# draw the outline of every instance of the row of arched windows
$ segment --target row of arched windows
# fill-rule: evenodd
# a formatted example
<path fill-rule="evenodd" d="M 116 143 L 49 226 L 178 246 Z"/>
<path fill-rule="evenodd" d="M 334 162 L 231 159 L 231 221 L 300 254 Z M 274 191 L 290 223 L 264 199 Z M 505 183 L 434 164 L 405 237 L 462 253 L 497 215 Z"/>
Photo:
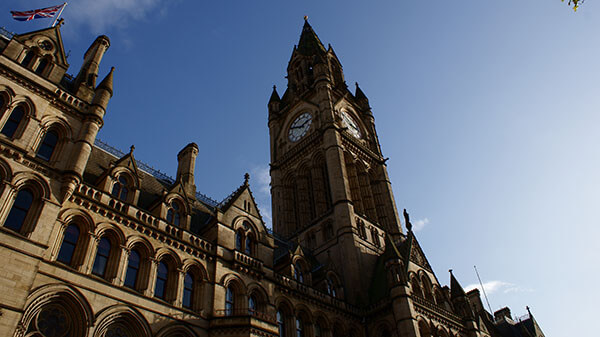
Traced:
<path fill-rule="evenodd" d="M 255 255 L 256 247 L 256 242 L 255 235 L 248 228 L 251 226 L 245 221 L 243 228 L 238 228 L 235 233 L 235 249 L 238 251 L 243 252 L 247 255 L 251 256 Z"/>
<path fill-rule="evenodd" d="M 129 249 L 122 249 L 118 233 L 111 229 L 104 230 L 95 241 L 85 235 L 85 226 L 76 222 L 72 222 L 66 227 L 56 260 L 74 268 L 86 269 L 80 268 L 86 258 L 82 254 L 95 251 L 92 263 L 91 274 L 117 284 L 155 297 L 174 304 L 178 303 L 182 306 L 194 310 L 199 309 L 201 296 L 200 289 L 204 278 L 199 266 L 191 265 L 183 272 L 180 264 L 172 254 L 166 253 L 154 260 L 150 245 L 139 241 L 131 245 Z M 125 264 L 121 266 L 118 262 L 122 261 L 121 254 L 126 254 Z M 180 285 L 179 277 L 182 277 L 180 299 L 177 298 Z M 96 242 L 95 247 L 87 247 Z M 121 282 L 119 273 L 124 277 Z M 153 285 L 152 292 L 148 288 Z"/>
<path fill-rule="evenodd" d="M 357 218 L 358 236 L 364 240 L 368 240 L 366 226 L 363 220 Z M 378 231 L 375 227 L 371 226 L 370 231 L 371 238 L 373 242 L 373 244 L 377 247 L 381 247 L 381 241 L 380 236 Z"/>
<path fill-rule="evenodd" d="M 0 131 L 1 134 L 11 139 L 19 138 L 23 131 L 30 115 L 31 115 L 29 106 L 24 103 L 20 103 L 10 109 L 9 108 L 9 95 L 5 92 L 0 92 L 0 112 L 3 116 L 4 122 Z M 58 127 L 52 125 L 44 129 L 44 134 L 41 141 L 37 147 L 36 153 L 36 157 L 46 161 L 50 161 L 56 151 L 61 139 L 61 134 Z"/>
<path fill-rule="evenodd" d="M 419 297 L 424 298 L 432 303 L 436 304 L 443 307 L 443 308 L 448 309 L 449 304 L 441 289 L 437 286 L 433 286 L 428 276 L 423 272 L 420 273 L 420 277 L 418 277 L 416 273 L 412 272 L 409 275 L 411 289 L 413 295 Z"/>

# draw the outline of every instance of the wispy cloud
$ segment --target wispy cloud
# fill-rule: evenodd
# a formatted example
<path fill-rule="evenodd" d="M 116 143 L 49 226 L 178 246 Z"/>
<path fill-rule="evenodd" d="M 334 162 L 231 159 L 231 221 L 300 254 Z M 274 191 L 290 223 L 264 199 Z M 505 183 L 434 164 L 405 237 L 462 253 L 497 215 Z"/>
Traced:
<path fill-rule="evenodd" d="M 250 182 L 253 193 L 266 226 L 272 229 L 272 218 L 270 194 L 270 174 L 268 165 L 253 166 L 251 170 L 251 180 Z"/>
<path fill-rule="evenodd" d="M 424 219 L 420 219 L 413 222 L 411 222 L 413 226 L 412 230 L 415 232 L 422 230 L 428 223 L 429 225 L 429 219 L 427 218 L 422 218 Z"/>
<path fill-rule="evenodd" d="M 496 293 L 501 293 L 505 294 L 512 293 L 533 292 L 533 289 L 522 287 L 511 283 L 498 280 L 490 281 L 483 283 L 484 290 L 489 295 Z M 469 291 L 475 289 L 479 289 L 479 291 L 482 291 L 480 284 L 471 284 L 465 287 L 465 291 Z"/>
<path fill-rule="evenodd" d="M 87 25 L 94 33 L 104 32 L 109 26 L 123 26 L 132 20 L 140 20 L 146 17 L 149 12 L 155 10 L 161 3 L 161 14 L 165 13 L 168 2 L 161 2 L 157 0 L 80 0 L 71 2 L 65 9 L 64 17 L 70 22 L 82 25 Z"/>

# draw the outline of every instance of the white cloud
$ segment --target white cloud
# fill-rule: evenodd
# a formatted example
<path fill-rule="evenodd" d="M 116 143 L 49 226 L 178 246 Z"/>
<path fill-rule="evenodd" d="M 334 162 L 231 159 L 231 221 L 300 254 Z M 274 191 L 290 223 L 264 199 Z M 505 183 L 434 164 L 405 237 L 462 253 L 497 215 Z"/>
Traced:
<path fill-rule="evenodd" d="M 68 23 L 87 25 L 95 33 L 105 32 L 108 26 L 123 26 L 132 20 L 140 20 L 146 17 L 149 12 L 156 9 L 161 3 L 160 14 L 164 15 L 166 8 L 166 2 L 161 2 L 158 0 L 79 0 L 70 2 L 65 9 L 63 16 Z"/>
<path fill-rule="evenodd" d="M 521 287 L 511 283 L 498 280 L 490 281 L 483 283 L 484 290 L 489 295 L 500 292 L 504 294 L 516 292 L 516 293 L 527 292 L 532 292 L 533 289 Z M 471 284 L 465 287 L 465 289 L 467 292 L 476 288 L 482 291 L 480 284 Z"/>
<path fill-rule="evenodd" d="M 271 210 L 270 187 L 270 171 L 268 165 L 260 165 L 258 166 L 254 166 L 250 171 L 251 177 L 250 184 L 261 215 L 267 227 L 272 228 L 272 214 Z"/>
<path fill-rule="evenodd" d="M 413 222 L 411 222 L 413 226 L 412 230 L 415 232 L 422 230 L 428 223 L 429 225 L 429 219 L 427 218 L 423 218 L 425 219 L 420 219 Z"/>

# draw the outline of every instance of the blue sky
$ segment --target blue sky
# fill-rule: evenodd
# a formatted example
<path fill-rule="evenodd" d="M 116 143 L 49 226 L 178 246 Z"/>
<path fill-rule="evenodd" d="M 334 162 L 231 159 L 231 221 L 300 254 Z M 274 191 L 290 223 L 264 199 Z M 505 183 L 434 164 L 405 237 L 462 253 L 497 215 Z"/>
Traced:
<path fill-rule="evenodd" d="M 446 284 L 450 267 L 465 287 L 478 282 L 472 266 L 477 264 L 494 310 L 508 304 L 516 317 L 525 313 L 528 304 L 547 336 L 591 335 L 600 297 L 596 282 L 600 275 L 600 252 L 596 240 L 600 233 L 600 113 L 600 58 L 598 2 L 587 1 L 576 14 L 559 0 L 506 1 L 241 1 L 73 0 L 64 12 L 63 37 L 71 65 L 70 73 L 77 73 L 85 50 L 98 34 L 107 34 L 113 43 L 101 65 L 102 76 L 115 65 L 115 90 L 100 138 L 123 151 L 136 144 L 135 157 L 172 176 L 176 173 L 176 153 L 192 140 L 200 146 L 196 183 L 202 192 L 220 201 L 243 182 L 243 174 L 250 171 L 252 188 L 267 219 L 269 213 L 268 178 L 269 151 L 266 106 L 273 83 L 284 92 L 286 66 L 306 15 L 323 42 L 332 44 L 342 63 L 349 86 L 357 80 L 369 98 L 373 111 L 399 209 L 407 208 L 418 227 L 417 235 L 441 283 Z M 56 2 L 4 0 L 0 5 L 1 24 L 18 34 L 49 25 L 48 19 L 25 23 L 11 20 L 8 11 L 50 6 Z"/>

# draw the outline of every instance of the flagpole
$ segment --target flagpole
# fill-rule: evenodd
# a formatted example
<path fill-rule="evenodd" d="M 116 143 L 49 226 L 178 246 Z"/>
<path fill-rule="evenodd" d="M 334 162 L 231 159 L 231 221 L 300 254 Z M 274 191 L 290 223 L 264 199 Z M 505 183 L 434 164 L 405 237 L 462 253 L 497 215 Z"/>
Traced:
<path fill-rule="evenodd" d="M 61 9 L 60 10 L 55 17 L 55 19 L 51 26 L 52 27 L 54 27 L 56 24 L 63 11 L 67 4 L 67 2 L 64 2 Z"/>

